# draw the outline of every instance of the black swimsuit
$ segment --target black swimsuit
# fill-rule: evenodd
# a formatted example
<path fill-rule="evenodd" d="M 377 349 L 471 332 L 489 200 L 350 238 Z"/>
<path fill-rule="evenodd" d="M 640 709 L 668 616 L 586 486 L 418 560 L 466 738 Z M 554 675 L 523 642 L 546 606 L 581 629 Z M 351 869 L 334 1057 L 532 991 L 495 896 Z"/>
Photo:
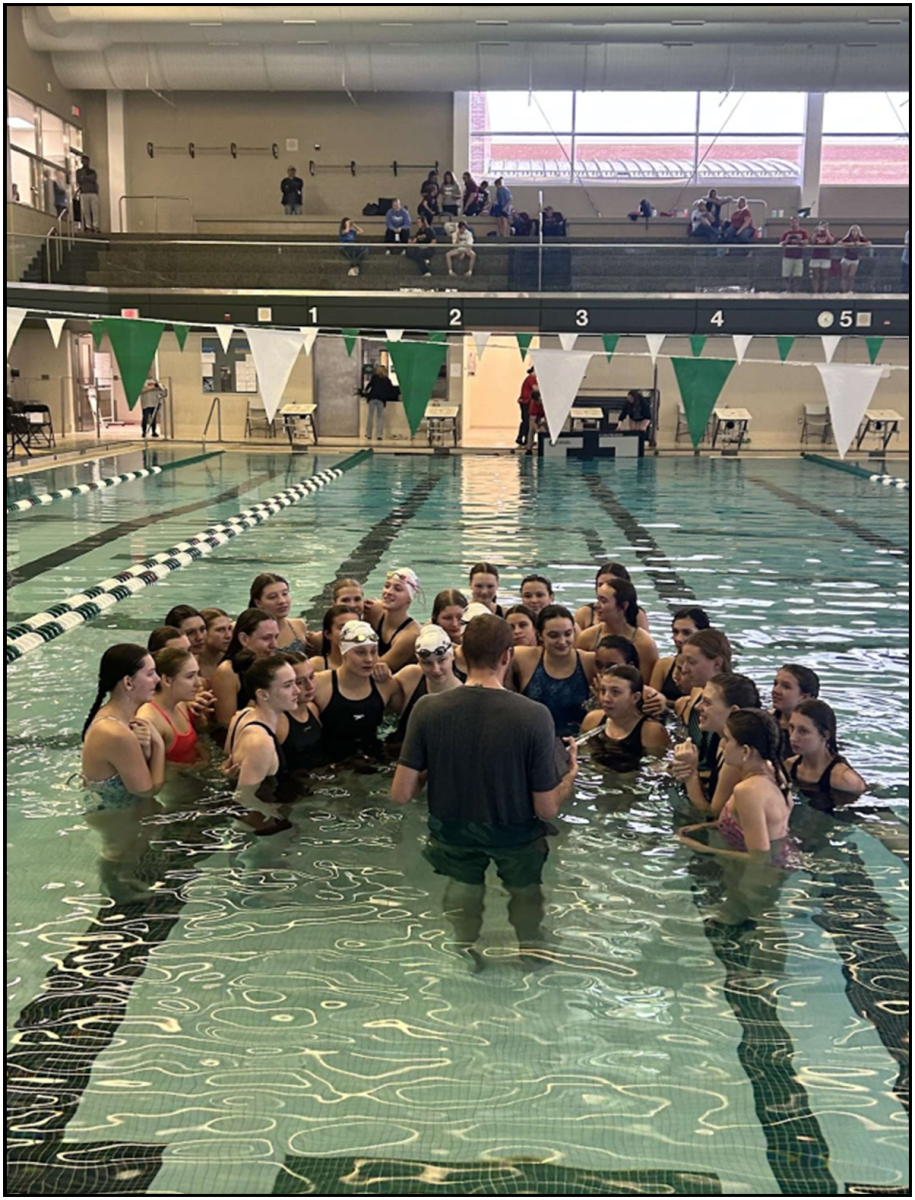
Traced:
<path fill-rule="evenodd" d="M 227 754 L 230 754 L 235 737 L 240 728 L 244 730 L 253 727 L 265 728 L 273 741 L 277 756 L 278 762 L 276 777 L 284 775 L 288 771 L 286 754 L 274 731 L 263 722 L 254 720 L 243 722 L 239 719 L 234 726 L 225 748 Z"/>
<path fill-rule="evenodd" d="M 359 751 L 376 754 L 379 747 L 377 732 L 384 718 L 385 702 L 374 681 L 370 678 L 370 692 L 366 697 L 356 700 L 346 698 L 340 693 L 338 685 L 338 673 L 335 669 L 332 673 L 332 695 L 321 716 L 326 749 L 329 757 L 333 760 L 348 756 Z"/>
<path fill-rule="evenodd" d="M 821 811 L 831 813 L 834 808 L 834 798 L 833 793 L 841 791 L 831 785 L 831 774 L 836 765 L 849 765 L 844 756 L 837 754 L 831 760 L 819 778 L 816 782 L 809 782 L 801 781 L 798 777 L 799 758 L 789 767 L 789 779 L 810 801 L 811 807 Z"/>
<path fill-rule="evenodd" d="M 685 696 L 673 679 L 673 674 L 676 663 L 674 659 L 665 677 L 660 690 L 662 695 L 672 702 Z"/>
<path fill-rule="evenodd" d="M 699 726 L 699 716 L 696 702 L 691 707 L 687 722 L 687 729 L 690 737 L 698 752 L 698 771 L 707 776 L 716 769 L 720 734 L 709 734 L 701 730 Z"/>
<path fill-rule="evenodd" d="M 323 731 L 320 722 L 310 713 L 307 721 L 300 721 L 291 714 L 287 714 L 289 725 L 289 732 L 283 744 L 289 771 L 307 770 L 319 763 L 323 757 Z"/>
<path fill-rule="evenodd" d="M 632 731 L 620 740 L 612 737 L 604 730 L 596 740 L 594 755 L 601 764 L 619 772 L 627 772 L 637 770 L 644 753 L 642 742 L 642 727 L 647 718 L 642 717 Z"/>
<path fill-rule="evenodd" d="M 397 728 L 387 741 L 396 744 L 402 744 L 405 740 L 408 723 L 413 710 L 419 699 L 428 694 L 427 678 L 423 676 L 418 683 L 400 717 Z"/>
<path fill-rule="evenodd" d="M 392 647 L 394 641 L 399 633 L 412 623 L 413 618 L 408 617 L 393 633 L 390 640 L 386 641 L 383 637 L 382 631 L 383 627 L 383 617 L 376 630 L 378 637 L 378 645 L 377 649 L 379 658 L 383 657 Z"/>

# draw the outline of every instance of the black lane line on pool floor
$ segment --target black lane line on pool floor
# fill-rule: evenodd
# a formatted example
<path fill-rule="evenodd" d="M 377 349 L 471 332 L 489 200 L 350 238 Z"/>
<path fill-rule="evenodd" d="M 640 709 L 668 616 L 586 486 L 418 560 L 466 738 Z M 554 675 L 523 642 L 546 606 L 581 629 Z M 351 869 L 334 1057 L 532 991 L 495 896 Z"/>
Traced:
<path fill-rule="evenodd" d="M 597 474 L 585 472 L 583 476 L 592 496 L 629 540 L 630 545 L 640 559 L 646 563 L 646 573 L 654 584 L 659 597 L 673 608 L 697 599 L 695 593 L 670 562 L 652 535 L 620 501 Z"/>
<path fill-rule="evenodd" d="M 253 476 L 215 496 L 116 524 L 65 547 L 52 552 L 28 563 L 22 564 L 7 573 L 7 590 L 33 579 L 55 568 L 69 563 L 91 551 L 160 522 L 237 498 L 269 481 L 282 472 L 272 471 Z"/>
<path fill-rule="evenodd" d="M 762 478 L 746 475 L 746 481 L 761 487 L 772 495 L 794 507 L 798 507 L 827 520 L 873 546 L 890 551 L 897 557 L 908 564 L 910 551 L 908 547 L 902 546 L 863 526 L 852 519 L 806 500 L 791 492 Z"/>

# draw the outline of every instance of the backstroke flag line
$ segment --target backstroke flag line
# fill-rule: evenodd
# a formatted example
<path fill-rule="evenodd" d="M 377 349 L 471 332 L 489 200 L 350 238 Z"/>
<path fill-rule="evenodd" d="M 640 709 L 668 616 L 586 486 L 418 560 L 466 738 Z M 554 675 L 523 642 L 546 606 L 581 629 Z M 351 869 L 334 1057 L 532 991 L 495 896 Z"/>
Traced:
<path fill-rule="evenodd" d="M 531 352 L 549 430 L 551 443 L 555 444 L 569 414 L 592 356 L 592 352 L 569 352 L 562 350 L 538 349 Z"/>
<path fill-rule="evenodd" d="M 840 458 L 844 458 L 858 430 L 861 421 L 870 403 L 884 369 L 877 365 L 841 364 L 816 364 L 826 393 L 833 431 Z"/>
<path fill-rule="evenodd" d="M 475 348 L 478 358 L 482 359 L 485 350 L 492 335 L 489 331 L 479 331 L 472 334 Z"/>
<path fill-rule="evenodd" d="M 286 387 L 290 374 L 304 342 L 301 333 L 252 328 L 247 331 L 258 379 L 258 389 L 263 401 L 268 421 L 273 421 Z"/>
<path fill-rule="evenodd" d="M 823 352 L 827 363 L 831 363 L 837 348 L 842 339 L 840 335 L 826 335 L 821 337 Z"/>
<path fill-rule="evenodd" d="M 214 328 L 219 339 L 224 353 L 228 352 L 231 340 L 234 330 L 234 326 L 225 324 L 217 324 Z"/>
<path fill-rule="evenodd" d="M 52 337 L 54 347 L 58 348 L 62 332 L 66 322 L 66 318 L 46 317 L 46 322 Z"/>
<path fill-rule="evenodd" d="M 412 436 L 419 427 L 448 352 L 448 347 L 445 343 L 404 341 L 386 343 L 388 353 L 393 364 L 401 392 L 404 409 Z"/>
<path fill-rule="evenodd" d="M 558 338 L 563 351 L 570 352 L 574 350 L 579 335 L 576 333 L 559 333 Z"/>
<path fill-rule="evenodd" d="M 165 326 L 165 322 L 112 317 L 106 320 L 104 328 L 110 341 L 120 374 L 129 410 L 133 410 L 149 376 Z"/>
<path fill-rule="evenodd" d="M 6 351 L 8 357 L 19 330 L 27 314 L 27 310 L 19 308 L 6 308 Z"/>
<path fill-rule="evenodd" d="M 753 335 L 732 335 L 733 344 L 738 365 L 742 363 L 750 343 Z"/>
<path fill-rule="evenodd" d="M 657 358 L 666 336 L 665 334 L 646 334 L 645 336 L 652 362 L 653 365 L 656 364 Z"/>
<path fill-rule="evenodd" d="M 317 327 L 300 327 L 299 332 L 302 339 L 302 345 L 306 354 L 310 356 L 319 331 Z"/>
<path fill-rule="evenodd" d="M 733 360 L 717 359 L 673 358 L 672 362 L 677 379 L 693 447 L 697 448 L 722 390 L 735 364 Z"/>

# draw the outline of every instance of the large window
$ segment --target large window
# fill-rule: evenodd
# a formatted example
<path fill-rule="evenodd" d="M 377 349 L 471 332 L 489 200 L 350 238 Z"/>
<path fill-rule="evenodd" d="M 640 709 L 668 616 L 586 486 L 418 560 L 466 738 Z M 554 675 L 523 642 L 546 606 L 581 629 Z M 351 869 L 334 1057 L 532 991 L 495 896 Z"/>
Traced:
<path fill-rule="evenodd" d="M 492 92 L 471 94 L 471 170 L 479 179 L 501 174 L 518 181 L 675 182 L 686 184 L 798 183 L 801 178 L 807 102 L 803 92 Z M 827 94 L 822 183 L 903 183 L 908 177 L 908 97 L 900 94 L 870 93 L 849 95 Z"/>
<path fill-rule="evenodd" d="M 9 182 L 9 199 L 55 215 L 68 205 L 75 180 L 76 156 L 82 149 L 82 133 L 78 128 L 14 92 L 7 90 L 7 132 L 10 150 L 11 176 Z"/>

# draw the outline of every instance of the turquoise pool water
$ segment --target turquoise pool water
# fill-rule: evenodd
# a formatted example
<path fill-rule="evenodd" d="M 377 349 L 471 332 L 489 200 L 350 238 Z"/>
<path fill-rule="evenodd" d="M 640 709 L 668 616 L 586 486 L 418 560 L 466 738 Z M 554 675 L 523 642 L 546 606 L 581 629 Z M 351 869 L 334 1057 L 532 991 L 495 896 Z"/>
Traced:
<path fill-rule="evenodd" d="M 328 488 L 8 668 L 8 899 L 11 1194 L 280 1194 L 441 1193 L 844 1194 L 858 1185 L 897 1195 L 908 1190 L 908 495 L 799 461 L 660 460 L 563 466 L 499 457 L 391 458 L 370 460 Z M 739 668 L 766 687 L 780 662 L 801 659 L 819 670 L 849 757 L 873 787 L 841 820 L 797 808 L 805 855 L 753 926 L 728 930 L 707 922 L 723 898 L 720 870 L 672 838 L 685 809 L 662 775 L 612 776 L 586 761 L 554 842 L 545 877 L 553 956 L 536 971 L 520 966 L 495 882 L 482 939 L 487 968 L 471 978 L 447 950 L 441 881 L 422 860 L 423 803 L 397 811 L 385 800 L 390 774 L 321 773 L 288 834 L 254 843 L 226 820 L 219 782 L 206 780 L 196 801 L 155 816 L 143 869 L 159 894 L 140 908 L 119 908 L 100 894 L 95 847 L 68 777 L 78 764 L 78 731 L 91 700 L 98 656 L 115 640 L 142 640 L 175 602 L 243 608 L 252 576 L 271 568 L 290 577 L 296 609 L 316 618 L 326 584 L 341 573 L 361 576 L 375 595 L 389 566 L 412 565 L 425 586 L 419 615 L 479 557 L 500 563 L 506 597 L 531 569 L 551 576 L 559 600 L 573 607 L 591 598 L 594 562 L 612 557 L 629 565 L 663 654 L 672 604 L 696 597 L 734 642 Z M 334 457 L 235 453 L 13 518 L 8 533 L 8 622 L 23 618 L 333 463 Z"/>

